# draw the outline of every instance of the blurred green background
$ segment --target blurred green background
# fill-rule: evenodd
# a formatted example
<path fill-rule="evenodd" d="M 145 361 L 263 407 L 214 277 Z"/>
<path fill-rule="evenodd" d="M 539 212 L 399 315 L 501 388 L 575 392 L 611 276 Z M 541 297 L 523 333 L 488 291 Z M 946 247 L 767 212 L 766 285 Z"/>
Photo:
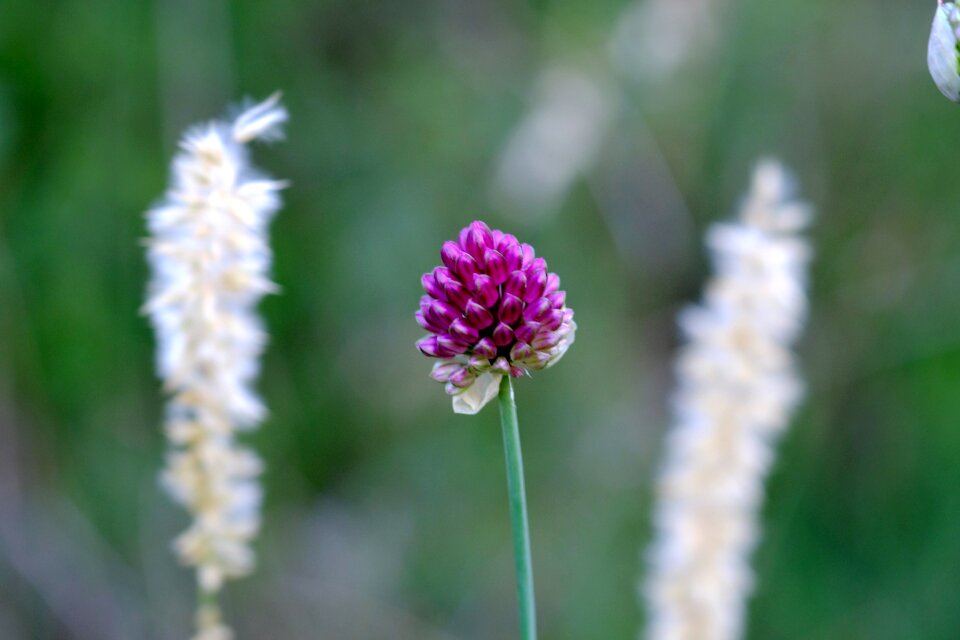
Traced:
<path fill-rule="evenodd" d="M 496 410 L 457 417 L 415 348 L 419 275 L 437 263 L 440 244 L 477 216 L 534 244 L 562 279 L 580 326 L 576 343 L 559 366 L 518 384 L 543 640 L 632 638 L 643 623 L 636 592 L 662 433 L 668 427 L 675 311 L 698 296 L 708 266 L 700 241 L 707 224 L 730 215 L 758 156 L 781 156 L 817 210 L 811 323 L 800 349 L 809 391 L 770 481 L 749 637 L 760 639 L 956 639 L 960 632 L 960 184 L 957 177 L 960 112 L 934 89 L 924 62 L 934 0 L 807 0 L 400 0 L 240 1 L 3 0 L 0 10 L 0 639 L 172 639 L 188 637 L 194 597 L 190 573 L 178 567 L 168 546 L 187 518 L 157 487 L 163 452 L 161 394 L 153 367 L 153 335 L 138 309 L 144 298 L 143 212 L 165 189 L 168 163 L 183 127 L 222 114 L 228 102 L 282 90 L 291 115 L 286 142 L 255 150 L 258 165 L 293 184 L 272 230 L 280 294 L 262 305 L 272 337 L 259 386 L 273 415 L 250 440 L 267 460 L 265 521 L 256 576 L 229 585 L 224 604 L 240 638 L 483 639 L 515 637 L 516 615 L 504 473 Z"/>

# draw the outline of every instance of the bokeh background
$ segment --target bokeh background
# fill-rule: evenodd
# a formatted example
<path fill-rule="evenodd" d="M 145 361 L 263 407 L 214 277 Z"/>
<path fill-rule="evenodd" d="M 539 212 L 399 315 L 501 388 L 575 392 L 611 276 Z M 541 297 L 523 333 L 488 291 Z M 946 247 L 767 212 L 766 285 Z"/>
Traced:
<path fill-rule="evenodd" d="M 181 639 L 189 634 L 194 596 L 190 574 L 176 565 L 169 543 L 187 520 L 159 489 L 162 401 L 153 366 L 153 335 L 138 309 L 144 299 L 143 212 L 165 189 L 168 162 L 184 126 L 222 114 L 228 102 L 282 90 L 291 113 L 287 141 L 256 150 L 257 164 L 292 183 L 272 230 L 280 294 L 262 304 L 272 337 L 259 386 L 273 415 L 250 440 L 267 460 L 265 528 L 258 543 L 259 571 L 226 590 L 226 609 L 241 638 L 477 640 L 514 637 L 516 614 L 504 472 L 496 409 L 457 417 L 415 348 L 419 275 L 437 263 L 440 244 L 477 216 L 532 242 L 561 276 L 581 329 L 562 364 L 518 385 L 543 640 L 630 639 L 643 624 L 636 593 L 663 430 L 668 427 L 675 312 L 698 295 L 709 266 L 700 241 L 707 224 L 731 215 L 758 156 L 777 155 L 795 170 L 800 188 L 817 209 L 811 323 L 800 350 L 809 392 L 770 481 L 748 636 L 759 639 L 954 639 L 960 636 L 960 208 L 960 110 L 941 97 L 926 74 L 926 42 L 935 3 L 894 0 L 318 0 L 154 0 L 3 0 L 0 10 L 0 639 Z"/>

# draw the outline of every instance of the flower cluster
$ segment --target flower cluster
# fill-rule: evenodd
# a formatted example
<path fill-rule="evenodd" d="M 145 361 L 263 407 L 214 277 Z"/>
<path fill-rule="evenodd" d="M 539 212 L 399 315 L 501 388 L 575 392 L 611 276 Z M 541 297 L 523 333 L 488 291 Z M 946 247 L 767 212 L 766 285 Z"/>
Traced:
<path fill-rule="evenodd" d="M 195 567 L 204 605 L 197 614 L 198 640 L 228 639 L 232 634 L 221 622 L 215 597 L 225 579 L 249 574 L 255 562 L 250 543 L 259 528 L 261 493 L 257 478 L 262 466 L 256 454 L 236 442 L 235 431 L 255 427 L 266 411 L 252 388 L 266 336 L 254 308 L 263 295 L 276 289 L 268 278 L 271 256 L 267 238 L 268 224 L 279 206 L 278 191 L 284 184 L 258 176 L 251 167 L 245 144 L 254 139 L 275 137 L 287 116 L 276 96 L 239 114 L 232 122 L 216 121 L 187 131 L 173 165 L 172 184 L 164 200 L 148 213 L 149 240 L 148 256 L 153 275 L 146 311 L 150 314 L 158 340 L 158 370 L 170 395 L 165 432 L 172 446 L 162 480 L 169 493 L 190 511 L 194 519 L 188 530 L 178 537 L 175 547 L 183 563 Z"/>
<path fill-rule="evenodd" d="M 446 392 L 453 396 L 454 412 L 475 413 L 494 397 L 503 374 L 518 377 L 530 371 L 549 367 L 562 357 L 574 340 L 576 324 L 557 275 L 548 272 L 546 261 L 528 244 L 521 244 L 513 235 L 490 229 L 484 222 L 475 221 L 461 231 L 458 240 L 445 242 L 440 253 L 443 264 L 421 277 L 425 292 L 416 315 L 417 323 L 432 334 L 416 343 L 421 353 L 442 360 L 433 367 L 432 378 L 446 385 Z"/>
<path fill-rule="evenodd" d="M 707 286 L 703 304 L 686 310 L 679 320 L 688 342 L 677 359 L 678 390 L 674 398 L 675 425 L 667 437 L 665 466 L 660 480 L 654 516 L 656 535 L 649 554 L 651 566 L 646 591 L 649 610 L 647 636 L 650 640 L 735 640 L 742 636 L 745 604 L 753 583 L 748 558 L 759 537 L 759 508 L 763 498 L 763 480 L 775 457 L 774 444 L 787 425 L 802 390 L 790 348 L 803 327 L 807 307 L 805 284 L 810 251 L 806 241 L 798 234 L 810 217 L 806 205 L 790 200 L 790 179 L 778 164 L 768 161 L 757 166 L 750 191 L 736 223 L 715 225 L 707 236 L 717 274 Z"/>

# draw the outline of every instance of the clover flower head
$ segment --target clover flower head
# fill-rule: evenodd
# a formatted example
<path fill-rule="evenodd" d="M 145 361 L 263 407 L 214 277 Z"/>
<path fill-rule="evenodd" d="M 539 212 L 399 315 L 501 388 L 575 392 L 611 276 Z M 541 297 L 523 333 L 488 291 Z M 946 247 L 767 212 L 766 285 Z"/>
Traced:
<path fill-rule="evenodd" d="M 566 293 L 560 289 L 560 278 L 554 273 L 549 273 L 545 259 L 536 256 L 533 247 L 500 230 L 491 230 L 484 222 L 474 221 L 460 232 L 458 240 L 445 242 L 440 253 L 442 265 L 423 275 L 421 281 L 425 291 L 416 314 L 417 323 L 431 334 L 417 342 L 417 346 L 424 355 L 439 359 L 431 374 L 432 379 L 445 384 L 446 393 L 453 396 L 453 408 L 456 413 L 474 414 L 495 396 L 503 374 L 516 377 L 551 366 L 562 357 L 574 340 L 576 325 L 573 311 L 566 306 Z"/>

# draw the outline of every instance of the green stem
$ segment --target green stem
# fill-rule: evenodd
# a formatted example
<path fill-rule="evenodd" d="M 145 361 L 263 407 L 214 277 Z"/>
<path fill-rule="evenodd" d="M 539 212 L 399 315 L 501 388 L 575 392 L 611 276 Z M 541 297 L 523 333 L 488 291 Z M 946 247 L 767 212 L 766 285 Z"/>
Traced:
<path fill-rule="evenodd" d="M 504 447 L 505 451 L 509 499 L 513 537 L 518 598 L 521 640 L 536 640 L 536 617 L 530 541 L 523 474 L 523 465 L 515 400 L 510 375 L 504 375 L 501 381 L 499 391 L 499 398 Z"/>

